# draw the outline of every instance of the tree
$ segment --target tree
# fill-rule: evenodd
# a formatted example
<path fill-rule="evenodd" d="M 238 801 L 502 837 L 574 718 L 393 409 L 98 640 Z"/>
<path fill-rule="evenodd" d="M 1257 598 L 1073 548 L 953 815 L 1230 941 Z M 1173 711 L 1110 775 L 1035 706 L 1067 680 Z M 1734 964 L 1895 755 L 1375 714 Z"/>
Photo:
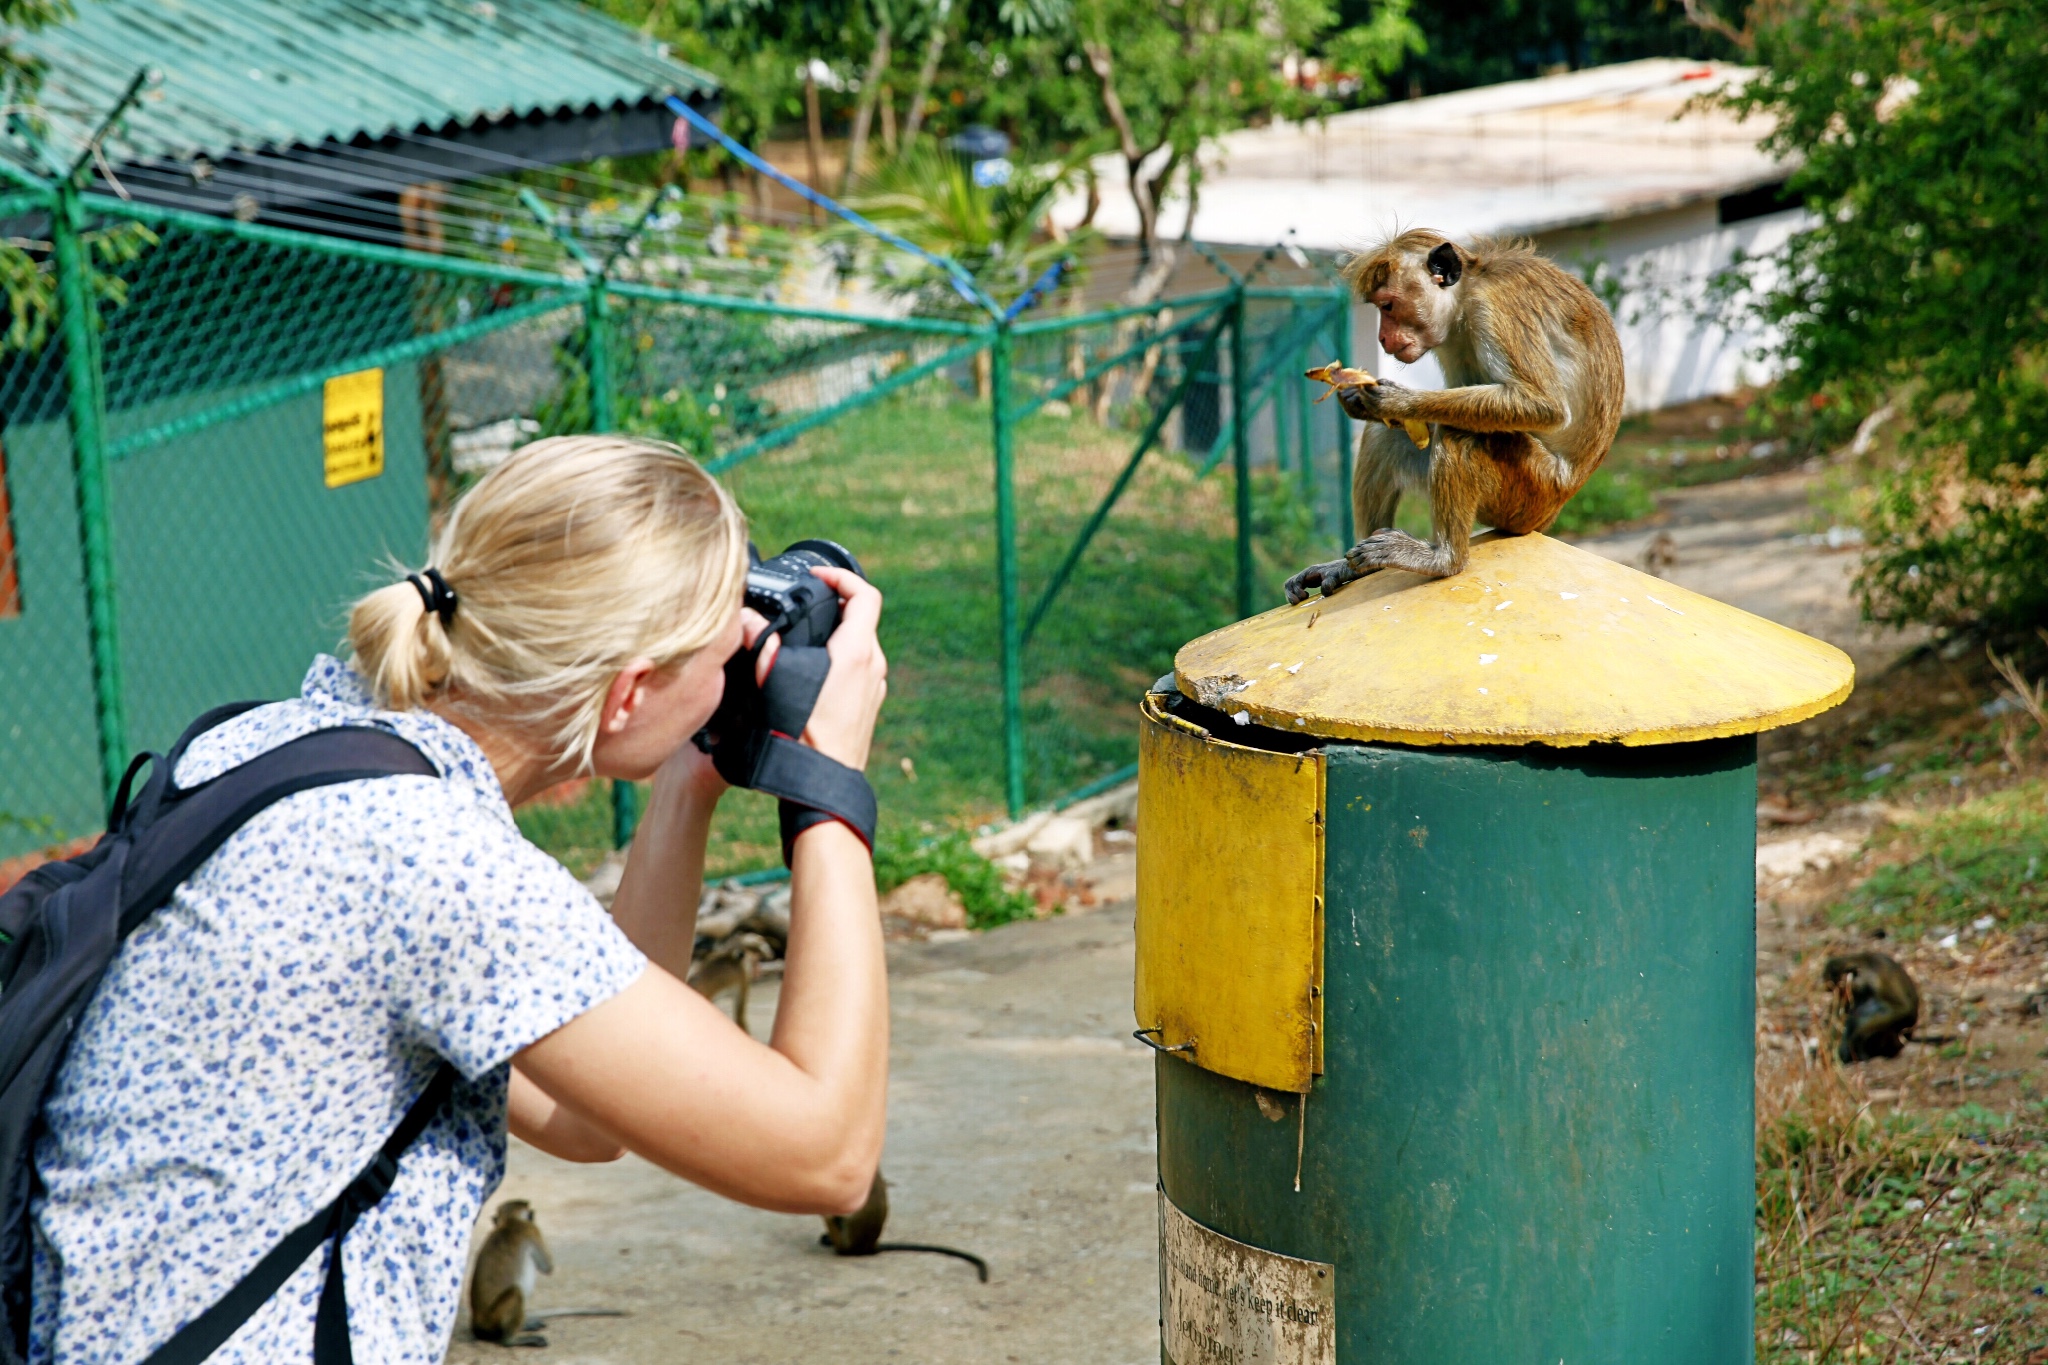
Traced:
<path fill-rule="evenodd" d="M 1728 57 L 1736 53 L 1725 37 L 1689 24 L 1684 0 L 1434 0 L 1413 14 L 1426 45 L 1409 54 L 1394 76 L 1396 87 L 1436 93 L 1540 75 L 1549 70 L 1579 68 L 1651 56 Z M 1338 0 L 1340 23 L 1353 25 L 1366 21 L 1371 0 Z"/>
<path fill-rule="evenodd" d="M 1776 121 L 1766 148 L 1797 163 L 1789 187 L 1816 215 L 1783 256 L 1749 271 L 1763 317 L 1779 330 L 1787 397 L 1870 406 L 1890 398 L 1910 418 L 1900 461 L 1879 473 L 1866 528 L 1870 549 L 1859 581 L 1867 612 L 1876 619 L 2015 629 L 2048 620 L 2048 233 L 2042 155 L 2048 144 L 2048 11 L 2040 0 L 1809 0 L 1765 17 L 1753 13 L 1745 30 L 1765 70 L 1728 103 Z"/>
<path fill-rule="evenodd" d="M 70 17 L 73 12 L 70 0 L 0 0 L 0 92 L 10 102 L 19 102 L 33 95 L 43 73 L 40 62 L 21 53 L 12 40 L 12 35 L 36 30 Z"/>
<path fill-rule="evenodd" d="M 1074 17 L 1075 40 L 1096 88 L 1102 116 L 1125 166 L 1128 188 L 1138 212 L 1141 251 L 1149 256 L 1156 242 L 1163 194 L 1185 170 L 1192 199 L 1199 186 L 1198 153 L 1206 140 L 1271 114 L 1296 117 L 1323 111 L 1326 104 L 1282 80 L 1281 57 L 1313 51 L 1337 17 L 1325 0 L 1115 0 L 1081 0 Z M 1358 99 L 1378 98 L 1383 76 L 1420 43 L 1419 33 L 1406 16 L 1407 0 L 1381 0 L 1370 23 L 1338 41 L 1346 59 L 1360 63 Z"/>

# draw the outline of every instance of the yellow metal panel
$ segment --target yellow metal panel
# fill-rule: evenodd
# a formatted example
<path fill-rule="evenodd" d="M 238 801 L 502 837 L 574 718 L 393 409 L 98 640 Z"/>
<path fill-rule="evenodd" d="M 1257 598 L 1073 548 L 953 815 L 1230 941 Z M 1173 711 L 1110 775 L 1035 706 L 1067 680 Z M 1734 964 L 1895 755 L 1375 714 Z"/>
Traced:
<path fill-rule="evenodd" d="M 1375 572 L 1332 595 L 1264 613 L 1188 643 L 1176 656 L 1177 685 L 1190 698 L 1266 725 L 1321 736 L 1418 744 L 1661 744 L 1756 732 L 1804 719 L 1839 703 L 1853 687 L 1853 663 L 1831 645 L 1541 534 L 1476 540 L 1465 572 L 1438 580 L 1398 571 Z"/>
<path fill-rule="evenodd" d="M 1275 1090 L 1306 1092 L 1321 1064 L 1321 884 L 1323 765 L 1321 753 L 1281 754 L 1226 743 L 1159 711 L 1148 696 L 1141 736 L 1138 817 L 1136 1015 L 1163 1047 L 1194 1047 L 1179 1054 L 1208 1070 Z"/>

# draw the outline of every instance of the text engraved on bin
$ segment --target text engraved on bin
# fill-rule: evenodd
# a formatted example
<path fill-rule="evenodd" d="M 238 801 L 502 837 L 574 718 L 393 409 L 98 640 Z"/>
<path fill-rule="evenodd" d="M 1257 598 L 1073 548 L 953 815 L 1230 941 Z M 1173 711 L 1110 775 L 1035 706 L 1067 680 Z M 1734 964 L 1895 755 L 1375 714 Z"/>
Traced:
<path fill-rule="evenodd" d="M 1162 1193 L 1160 1197 L 1161 1268 L 1164 1348 L 1171 1365 L 1335 1365 L 1335 1269 L 1332 1265 L 1288 1257 L 1240 1243 L 1205 1228 L 1179 1211 Z"/>

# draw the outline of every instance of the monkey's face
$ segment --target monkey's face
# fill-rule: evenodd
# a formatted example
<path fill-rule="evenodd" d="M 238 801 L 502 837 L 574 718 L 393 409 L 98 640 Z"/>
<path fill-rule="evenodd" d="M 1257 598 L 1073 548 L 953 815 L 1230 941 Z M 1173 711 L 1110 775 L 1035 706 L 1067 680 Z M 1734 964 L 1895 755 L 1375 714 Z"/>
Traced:
<path fill-rule="evenodd" d="M 1428 307 L 1433 301 L 1419 291 L 1400 290 L 1391 283 L 1371 297 L 1380 314 L 1378 337 L 1382 352 L 1406 364 L 1413 364 L 1441 344 L 1448 329 L 1448 317 L 1438 316 L 1439 310 Z"/>

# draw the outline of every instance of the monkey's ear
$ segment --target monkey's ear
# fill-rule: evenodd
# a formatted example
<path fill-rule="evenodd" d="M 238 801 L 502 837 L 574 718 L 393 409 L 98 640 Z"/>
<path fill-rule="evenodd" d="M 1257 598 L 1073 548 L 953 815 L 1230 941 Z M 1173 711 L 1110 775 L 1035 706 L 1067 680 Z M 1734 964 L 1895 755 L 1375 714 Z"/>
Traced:
<path fill-rule="evenodd" d="M 1454 243 L 1445 242 L 1431 252 L 1427 258 L 1427 263 L 1432 275 L 1439 287 L 1448 288 L 1458 283 L 1462 275 L 1463 262 Z"/>

